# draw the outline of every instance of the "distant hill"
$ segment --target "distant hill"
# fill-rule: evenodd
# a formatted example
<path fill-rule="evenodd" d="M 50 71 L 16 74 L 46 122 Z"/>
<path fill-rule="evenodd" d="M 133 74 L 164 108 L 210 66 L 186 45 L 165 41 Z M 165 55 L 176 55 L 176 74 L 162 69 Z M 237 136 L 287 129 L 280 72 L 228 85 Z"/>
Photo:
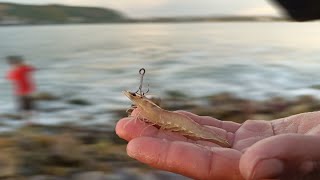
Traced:
<path fill-rule="evenodd" d="M 127 17 L 122 13 L 113 9 L 89 7 L 67 6 L 54 4 L 50 5 L 29 5 L 10 3 L 0 3 L 0 25 L 26 25 L 33 24 L 37 25 L 46 24 L 65 24 L 88 23 L 158 23 L 175 23 L 198 22 L 259 22 L 282 21 L 288 21 L 284 18 L 263 16 L 206 16 L 200 17 L 194 16 L 157 18 L 144 18 L 136 19 Z"/>
<path fill-rule="evenodd" d="M 83 7 L 70 6 L 56 5 L 26 5 L 10 3 L 0 3 L 0 25 L 7 25 L 30 24 L 56 24 L 79 23 L 98 23 L 117 22 L 121 22 L 126 20 L 126 16 L 120 12 L 115 10 L 105 8 Z"/>

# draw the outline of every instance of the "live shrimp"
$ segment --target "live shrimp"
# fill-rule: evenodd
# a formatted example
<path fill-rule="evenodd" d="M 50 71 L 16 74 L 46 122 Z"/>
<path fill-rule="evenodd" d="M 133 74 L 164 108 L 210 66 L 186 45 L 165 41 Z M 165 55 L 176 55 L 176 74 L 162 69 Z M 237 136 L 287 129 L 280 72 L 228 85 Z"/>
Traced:
<path fill-rule="evenodd" d="M 144 93 L 140 94 L 136 92 L 134 93 L 127 91 L 122 92 L 135 104 L 135 108 L 139 108 L 139 114 L 137 118 L 141 120 L 149 122 L 152 124 L 158 125 L 161 129 L 165 129 L 171 131 L 177 132 L 185 136 L 192 138 L 210 141 L 220 145 L 224 147 L 231 147 L 230 143 L 225 139 L 221 137 L 209 129 L 201 125 L 194 121 L 189 117 L 179 113 L 165 110 L 161 108 L 150 100 L 144 96 Z"/>
<path fill-rule="evenodd" d="M 191 138 L 200 139 L 211 141 L 220 145 L 224 147 L 231 147 L 228 141 L 220 136 L 194 121 L 185 115 L 170 111 L 165 110 L 161 108 L 156 104 L 149 99 L 145 97 L 145 94 L 149 92 L 149 88 L 146 93 L 142 91 L 143 84 L 143 80 L 146 70 L 143 68 L 138 71 L 141 76 L 140 81 L 140 85 L 137 91 L 133 93 L 125 90 L 124 94 L 135 104 L 126 112 L 132 112 L 134 108 L 139 108 L 139 113 L 136 118 L 144 121 L 149 122 L 153 125 L 158 125 L 162 129 L 178 132 L 183 135 Z"/>

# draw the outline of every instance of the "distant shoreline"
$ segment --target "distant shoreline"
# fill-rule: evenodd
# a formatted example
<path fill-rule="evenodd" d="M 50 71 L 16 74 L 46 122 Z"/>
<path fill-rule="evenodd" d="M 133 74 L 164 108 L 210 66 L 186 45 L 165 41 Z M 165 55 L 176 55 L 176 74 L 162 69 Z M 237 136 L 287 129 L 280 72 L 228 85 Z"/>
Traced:
<path fill-rule="evenodd" d="M 77 24 L 124 24 L 147 23 L 205 23 L 228 22 L 279 22 L 290 21 L 287 19 L 282 17 L 264 16 L 247 16 L 225 15 L 191 16 L 163 17 L 132 18 L 119 11 L 108 8 L 88 7 L 68 6 L 56 4 L 48 5 L 30 5 L 11 3 L 0 3 L 0 26 L 15 26 L 38 25 L 54 25 Z"/>
<path fill-rule="evenodd" d="M 165 23 L 169 24 L 200 23 L 230 23 L 253 22 L 260 23 L 281 22 L 293 22 L 284 18 L 279 18 L 269 17 L 272 19 L 263 19 L 265 20 L 253 19 L 256 18 L 260 18 L 258 17 L 251 17 L 251 19 L 246 18 L 230 19 L 226 16 L 227 17 L 219 18 L 214 18 L 206 19 L 208 18 L 186 19 L 182 18 L 182 19 L 171 18 L 159 19 L 150 18 L 142 19 L 129 19 L 121 21 L 116 22 L 103 22 L 81 23 L 32 23 L 10 24 L 0 24 L 0 27 L 24 26 L 48 26 L 53 25 L 51 26 L 60 25 L 93 25 L 114 24 L 167 24 Z M 223 20 L 225 18 L 228 20 Z"/>
<path fill-rule="evenodd" d="M 200 16 L 180 17 L 162 17 L 148 18 L 144 18 L 128 19 L 128 22 L 135 23 L 162 23 L 160 22 L 166 23 L 170 23 L 170 22 L 174 23 L 195 22 L 214 22 L 212 23 L 219 22 L 274 22 L 285 21 L 289 21 L 288 19 L 280 17 L 266 16 L 229 16 L 225 15 L 227 16 Z"/>

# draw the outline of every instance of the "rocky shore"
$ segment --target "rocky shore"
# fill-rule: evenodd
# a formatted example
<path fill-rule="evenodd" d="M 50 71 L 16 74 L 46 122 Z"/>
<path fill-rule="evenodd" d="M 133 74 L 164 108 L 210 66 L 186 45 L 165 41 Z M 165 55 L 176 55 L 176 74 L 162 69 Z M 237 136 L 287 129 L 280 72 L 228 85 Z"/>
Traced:
<path fill-rule="evenodd" d="M 88 179 L 93 180 L 116 179 L 179 179 L 187 179 L 187 178 L 174 174 L 153 169 L 127 156 L 126 151 L 126 142 L 120 139 L 114 132 L 114 126 L 117 120 L 123 117 L 127 116 L 126 109 L 117 109 L 107 113 L 113 115 L 113 125 L 95 126 L 96 125 L 80 126 L 73 124 L 67 124 L 51 126 L 45 125 L 29 125 L 4 133 L 0 134 L 0 179 L 20 180 L 63 180 L 67 179 L 76 180 L 81 180 Z M 223 93 L 202 97 L 191 97 L 179 91 L 168 91 L 162 99 L 153 98 L 162 108 L 169 110 L 186 110 L 201 115 L 210 116 L 227 121 L 233 121 L 241 123 L 248 119 L 261 120 L 270 120 L 310 111 L 316 111 L 320 109 L 320 101 L 312 96 L 301 96 L 288 99 L 280 97 L 273 97 L 265 100 L 257 101 L 241 98 L 229 93 Z M 40 93 L 34 97 L 37 101 L 59 101 L 60 98 L 49 93 Z M 91 101 L 84 99 L 70 99 L 65 103 L 88 107 L 92 106 Z M 0 117 L 5 117 L 18 120 L 20 118 L 13 114 L 2 114 Z M 56 109 L 53 113 L 60 110 Z"/>
<path fill-rule="evenodd" d="M 126 153 L 126 142 L 118 138 L 112 130 L 108 131 L 61 126 L 50 126 L 30 125 L 13 132 L 0 135 L 0 179 L 17 180 L 65 180 L 69 179 L 74 180 L 107 180 L 138 179 L 186 179 L 184 177 L 170 173 L 154 170 L 128 157 Z"/>

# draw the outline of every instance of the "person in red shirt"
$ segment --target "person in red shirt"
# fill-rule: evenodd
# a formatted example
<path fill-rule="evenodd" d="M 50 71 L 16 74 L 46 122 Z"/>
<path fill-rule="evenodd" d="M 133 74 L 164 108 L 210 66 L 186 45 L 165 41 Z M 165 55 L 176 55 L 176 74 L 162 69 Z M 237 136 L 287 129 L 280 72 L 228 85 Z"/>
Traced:
<path fill-rule="evenodd" d="M 18 107 L 19 110 L 22 114 L 24 118 L 31 118 L 32 114 L 32 112 L 34 109 L 34 104 L 32 98 L 32 94 L 34 93 L 35 89 L 35 84 L 33 80 L 32 75 L 35 70 L 35 68 L 30 65 L 25 64 L 23 58 L 19 56 L 8 56 L 7 59 L 8 63 L 11 67 L 11 68 L 7 73 L 7 79 L 11 81 L 13 85 L 16 97 L 17 97 Z"/>

